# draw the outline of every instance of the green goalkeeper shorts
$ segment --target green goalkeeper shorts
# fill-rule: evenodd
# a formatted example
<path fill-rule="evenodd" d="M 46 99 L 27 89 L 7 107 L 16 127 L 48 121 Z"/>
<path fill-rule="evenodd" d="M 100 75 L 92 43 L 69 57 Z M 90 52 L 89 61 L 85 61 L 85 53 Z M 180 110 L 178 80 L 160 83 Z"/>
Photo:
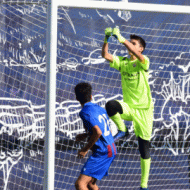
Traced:
<path fill-rule="evenodd" d="M 142 109 L 130 108 L 128 104 L 124 102 L 120 101 L 118 101 L 121 105 L 123 110 L 123 114 L 121 114 L 121 118 L 128 121 L 133 121 L 134 132 L 137 137 L 140 137 L 145 140 L 150 140 L 151 138 L 153 122 L 153 111 L 154 109 L 153 104 L 149 107 L 151 108 Z"/>

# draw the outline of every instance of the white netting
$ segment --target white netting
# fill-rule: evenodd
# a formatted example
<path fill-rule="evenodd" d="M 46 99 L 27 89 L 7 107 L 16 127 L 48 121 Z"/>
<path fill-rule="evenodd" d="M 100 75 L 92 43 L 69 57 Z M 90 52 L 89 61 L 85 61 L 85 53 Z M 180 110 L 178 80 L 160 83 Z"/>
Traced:
<path fill-rule="evenodd" d="M 49 0 L 1 0 L 1 3 L 4 4 L 21 4 L 19 5 L 24 4 L 38 4 L 45 3 Z"/>
<path fill-rule="evenodd" d="M 101 49 L 103 42 L 105 28 L 119 26 L 122 34 L 128 39 L 130 34 L 134 33 L 143 37 L 147 43 L 147 47 L 144 53 L 150 58 L 150 84 L 155 105 L 154 124 L 151 146 L 151 154 L 152 160 L 149 184 L 149 190 L 158 189 L 189 189 L 190 157 L 189 159 L 190 113 L 189 103 L 190 97 L 190 77 L 189 73 L 190 61 L 190 50 L 189 46 L 190 40 L 190 16 L 184 15 L 101 10 L 75 9 L 60 7 L 58 13 L 57 89 L 56 104 L 56 132 L 55 189 L 63 189 L 70 190 L 74 189 L 74 183 L 79 175 L 82 166 L 86 159 L 80 161 L 76 157 L 77 152 L 84 143 L 79 144 L 74 141 L 75 134 L 83 132 L 83 127 L 78 115 L 81 108 L 75 97 L 73 89 L 78 82 L 87 81 L 92 84 L 94 92 L 93 101 L 104 107 L 107 100 L 116 99 L 122 100 L 122 95 L 120 75 L 116 70 L 110 68 L 108 63 L 101 56 Z M 4 190 L 13 189 L 43 189 L 44 146 L 45 108 L 46 26 L 46 3 L 34 4 L 27 4 L 24 0 L 25 4 L 2 4 L 0 8 L 0 100 L 0 136 L 1 140 L 0 151 L 0 181 Z M 133 132 L 133 128 L 131 122 L 126 122 L 130 132 L 129 138 L 117 143 L 118 154 L 110 169 L 110 176 L 97 183 L 101 189 L 138 189 L 140 182 L 140 160 L 136 138 Z M 125 48 L 112 38 L 109 47 L 112 54 L 126 56 L 127 52 Z"/>

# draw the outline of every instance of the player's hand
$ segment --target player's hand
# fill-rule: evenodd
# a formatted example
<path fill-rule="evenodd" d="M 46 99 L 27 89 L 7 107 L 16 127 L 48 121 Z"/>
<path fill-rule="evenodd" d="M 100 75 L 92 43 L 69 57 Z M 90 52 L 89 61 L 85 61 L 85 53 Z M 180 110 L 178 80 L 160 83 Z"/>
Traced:
<path fill-rule="evenodd" d="M 105 31 L 105 35 L 110 37 L 112 34 L 112 28 L 110 27 L 108 28 L 106 28 Z"/>
<path fill-rule="evenodd" d="M 84 151 L 83 149 L 79 151 L 78 154 L 78 158 L 84 158 L 88 152 L 89 151 Z"/>
<path fill-rule="evenodd" d="M 121 43 L 124 43 L 126 39 L 120 34 L 120 32 L 119 28 L 114 28 L 112 32 L 112 35 L 117 39 L 119 39 L 117 40 Z"/>
<path fill-rule="evenodd" d="M 105 31 L 105 36 L 104 43 L 108 43 L 109 41 L 109 39 L 112 34 L 112 28 L 110 27 L 108 28 L 106 28 Z"/>

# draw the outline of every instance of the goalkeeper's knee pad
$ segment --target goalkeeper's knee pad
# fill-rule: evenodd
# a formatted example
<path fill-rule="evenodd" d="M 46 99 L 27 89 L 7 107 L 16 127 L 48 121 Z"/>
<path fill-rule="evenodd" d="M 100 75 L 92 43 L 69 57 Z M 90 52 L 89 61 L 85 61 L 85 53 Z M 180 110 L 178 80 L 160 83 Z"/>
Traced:
<path fill-rule="evenodd" d="M 121 106 L 119 102 L 115 100 L 110 100 L 112 101 L 108 101 L 105 106 L 108 116 L 111 117 L 117 113 L 118 113 L 122 114 L 123 112 L 122 106 Z"/>

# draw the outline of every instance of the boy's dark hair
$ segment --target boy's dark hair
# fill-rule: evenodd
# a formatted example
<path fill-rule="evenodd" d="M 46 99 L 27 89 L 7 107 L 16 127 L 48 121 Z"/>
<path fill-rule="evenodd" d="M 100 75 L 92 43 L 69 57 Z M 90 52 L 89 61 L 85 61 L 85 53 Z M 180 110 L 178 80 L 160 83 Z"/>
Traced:
<path fill-rule="evenodd" d="M 145 51 L 146 44 L 145 40 L 139 36 L 132 34 L 130 35 L 130 39 L 134 39 L 139 41 L 140 42 L 140 46 L 141 44 L 144 49 Z"/>
<path fill-rule="evenodd" d="M 89 102 L 91 101 L 92 87 L 89 83 L 82 82 L 84 83 L 80 83 L 75 86 L 75 94 L 78 101 L 82 104 L 87 103 L 85 102 Z"/>

